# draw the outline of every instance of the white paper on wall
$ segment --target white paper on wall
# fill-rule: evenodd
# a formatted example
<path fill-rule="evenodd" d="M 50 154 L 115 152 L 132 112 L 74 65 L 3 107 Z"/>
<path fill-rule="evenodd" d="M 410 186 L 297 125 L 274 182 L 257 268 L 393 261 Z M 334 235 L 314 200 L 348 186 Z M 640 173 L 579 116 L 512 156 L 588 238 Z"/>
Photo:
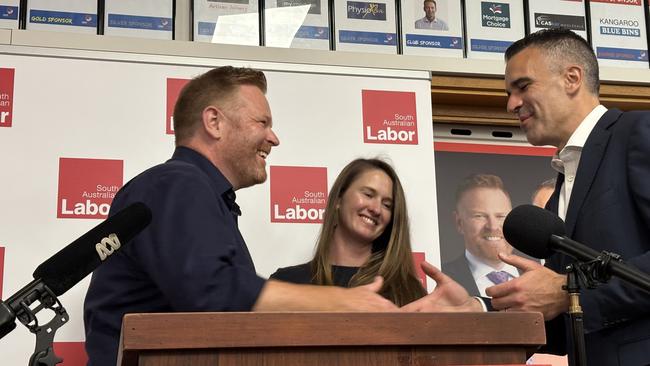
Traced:
<path fill-rule="evenodd" d="M 27 3 L 27 16 L 26 29 L 31 30 L 43 30 L 92 34 L 96 34 L 98 21 L 97 0 L 29 0 Z"/>
<path fill-rule="evenodd" d="M 402 48 L 403 54 L 414 55 L 424 55 L 462 58 L 464 53 L 462 12 L 460 0 L 436 0 L 435 4 L 421 0 L 401 0 Z M 426 7 L 431 12 L 432 5 L 435 9 L 433 19 L 427 18 Z"/>
<path fill-rule="evenodd" d="M 528 16 L 531 34 L 532 33 L 542 29 L 555 28 L 562 28 L 569 29 L 587 39 L 585 8 L 584 0 L 548 0 L 544 1 L 528 1 Z"/>
<path fill-rule="evenodd" d="M 17 29 L 19 24 L 19 14 L 20 0 L 2 0 L 0 3 L 0 28 L 13 29 Z"/>
<path fill-rule="evenodd" d="M 258 0 L 194 0 L 193 18 L 193 41 L 231 44 L 252 45 L 259 45 L 259 17 Z"/>
<path fill-rule="evenodd" d="M 172 0 L 105 0 L 104 30 L 104 34 L 108 35 L 163 39 L 171 40 L 173 37 L 173 4 Z"/>
<path fill-rule="evenodd" d="M 644 9 L 642 0 L 590 0 L 591 34 L 592 44 L 600 65 L 625 67 L 648 68 L 648 51 L 646 27 Z"/>
<path fill-rule="evenodd" d="M 267 0 L 265 4 L 265 45 L 271 47 L 283 47 L 319 49 L 329 50 L 330 46 L 329 8 L 327 0 Z"/>
<path fill-rule="evenodd" d="M 503 54 L 509 45 L 524 36 L 524 23 L 523 0 L 502 0 L 497 2 L 477 0 L 467 0 L 465 4 L 467 31 L 467 58 L 494 59 L 503 59 Z"/>
<path fill-rule="evenodd" d="M 335 50 L 397 54 L 396 11 L 394 1 L 344 0 L 339 0 L 334 2 L 335 24 Z"/>

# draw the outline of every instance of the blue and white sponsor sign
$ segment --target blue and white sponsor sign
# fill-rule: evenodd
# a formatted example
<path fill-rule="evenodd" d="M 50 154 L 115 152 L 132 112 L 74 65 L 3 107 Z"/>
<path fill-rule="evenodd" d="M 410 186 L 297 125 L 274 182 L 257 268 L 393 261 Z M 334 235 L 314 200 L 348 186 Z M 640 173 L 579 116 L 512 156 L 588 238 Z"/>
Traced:
<path fill-rule="evenodd" d="M 467 36 L 467 58 L 499 59 L 503 59 L 503 54 L 509 45 L 524 36 L 524 13 L 523 0 L 502 0 L 494 1 L 475 0 L 466 2 Z"/>
<path fill-rule="evenodd" d="M 0 3 L 0 28 L 14 29 L 18 29 L 19 8 L 20 4 L 20 0 L 13 0 L 9 1 L 5 0 Z"/>
<path fill-rule="evenodd" d="M 193 41 L 231 44 L 250 45 L 260 45 L 259 32 L 259 25 L 258 0 L 193 0 L 193 26 L 194 32 L 193 37 Z"/>
<path fill-rule="evenodd" d="M 283 47 L 300 48 L 321 49 L 326 50 L 330 49 L 329 9 L 327 0 L 266 0 L 265 5 L 265 45 L 272 47 Z"/>
<path fill-rule="evenodd" d="M 511 41 L 503 41 L 491 40 L 477 39 L 475 38 L 470 40 L 470 50 L 474 52 L 479 52 L 498 53 L 503 54 L 507 49 L 513 42 Z"/>
<path fill-rule="evenodd" d="M 612 60 L 630 61 L 637 62 L 648 62 L 648 51 L 646 50 L 618 48 L 602 47 L 597 47 L 596 54 L 599 59 Z"/>
<path fill-rule="evenodd" d="M 450 57 L 462 58 L 464 53 L 462 10 L 460 1 L 449 1 L 425 2 L 421 0 L 401 0 L 402 49 L 404 54 L 415 55 Z"/>
<path fill-rule="evenodd" d="M 648 52 L 645 13 L 642 0 L 590 0 L 590 7 L 591 33 L 592 45 L 601 66 L 648 68 Z"/>
<path fill-rule="evenodd" d="M 396 45 L 396 34 L 394 33 L 371 32 L 361 31 L 351 31 L 341 30 L 339 33 L 339 42 L 342 43 L 363 44 L 372 45 Z"/>
<path fill-rule="evenodd" d="M 462 37 L 434 36 L 414 34 L 406 34 L 406 45 L 410 47 L 436 48 L 447 49 L 458 49 L 462 50 L 463 46 Z"/>
<path fill-rule="evenodd" d="M 149 38 L 173 40 L 173 4 L 172 0 L 105 0 L 105 9 L 104 34 L 108 35 Z"/>
<path fill-rule="evenodd" d="M 397 33 L 395 1 L 384 0 L 380 1 L 352 0 L 343 0 L 334 2 L 334 10 L 336 30 L 335 44 L 336 50 L 383 53 L 397 53 Z"/>
<path fill-rule="evenodd" d="M 570 29 L 587 40 L 587 34 L 585 10 L 584 0 L 574 0 L 570 1 L 562 0 L 546 0 L 544 1 L 528 1 L 528 12 L 527 16 L 529 21 L 530 31 L 532 33 L 543 29 L 560 28 Z"/>
<path fill-rule="evenodd" d="M 29 0 L 27 7 L 27 16 L 26 29 L 33 30 L 47 30 L 93 34 L 97 34 L 98 15 L 97 14 L 97 0 Z"/>

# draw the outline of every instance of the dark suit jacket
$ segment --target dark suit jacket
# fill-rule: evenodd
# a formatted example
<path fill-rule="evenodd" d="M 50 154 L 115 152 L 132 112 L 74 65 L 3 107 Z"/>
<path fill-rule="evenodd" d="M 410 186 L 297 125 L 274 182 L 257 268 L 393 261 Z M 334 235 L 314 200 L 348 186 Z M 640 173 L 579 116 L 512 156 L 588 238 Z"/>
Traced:
<path fill-rule="evenodd" d="M 623 260 L 650 274 L 650 112 L 622 112 L 618 110 L 608 110 L 599 121 L 589 136 L 583 149 L 568 207 L 566 222 L 567 236 L 598 251 L 607 250 L 622 255 Z M 608 283 L 593 290 L 583 289 L 580 299 L 584 314 L 584 324 L 588 366 L 633 366 L 650 364 L 650 295 L 613 277 Z M 565 314 L 546 324 L 549 347 L 553 350 L 562 352 L 568 336 L 568 319 Z M 572 259 L 561 254 L 554 254 L 545 264 L 561 274 Z M 557 213 L 559 192 L 557 188 L 546 207 Z M 559 174 L 558 188 L 565 177 Z"/>
<path fill-rule="evenodd" d="M 464 287 L 471 296 L 481 296 L 470 269 L 469 264 L 465 255 L 463 255 L 450 262 L 442 264 L 442 271 L 457 282 Z"/>
<path fill-rule="evenodd" d="M 447 275 L 463 286 L 466 289 L 470 296 L 482 296 L 474 279 L 469 266 L 469 263 L 465 255 L 463 255 L 449 262 L 442 264 L 442 271 Z M 515 250 L 513 254 L 536 260 Z M 492 307 L 489 304 L 488 307 Z"/>

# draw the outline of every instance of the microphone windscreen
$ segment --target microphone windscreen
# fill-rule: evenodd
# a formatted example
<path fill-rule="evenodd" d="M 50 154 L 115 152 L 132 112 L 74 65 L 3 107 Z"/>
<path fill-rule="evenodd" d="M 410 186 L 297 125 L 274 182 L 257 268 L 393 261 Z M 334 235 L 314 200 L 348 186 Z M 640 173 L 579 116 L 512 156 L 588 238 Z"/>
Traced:
<path fill-rule="evenodd" d="M 522 205 L 513 209 L 507 216 L 504 222 L 503 229 L 504 235 L 507 241 L 515 248 L 524 253 L 536 258 L 547 258 L 554 252 L 550 246 L 550 239 L 553 234 L 560 236 L 564 236 L 566 231 L 564 223 L 559 217 L 550 211 L 544 209 L 533 205 Z"/>
<path fill-rule="evenodd" d="M 33 274 L 34 279 L 40 279 L 58 296 L 64 293 L 84 278 L 103 262 L 108 257 L 100 255 L 101 248 L 106 248 L 103 252 L 110 255 L 115 248 L 106 242 L 115 240 L 115 235 L 121 246 L 123 246 L 144 229 L 151 221 L 151 211 L 144 203 L 138 202 L 125 208 L 107 219 L 67 246 L 38 266 Z M 100 249 L 97 248 L 100 243 Z"/>

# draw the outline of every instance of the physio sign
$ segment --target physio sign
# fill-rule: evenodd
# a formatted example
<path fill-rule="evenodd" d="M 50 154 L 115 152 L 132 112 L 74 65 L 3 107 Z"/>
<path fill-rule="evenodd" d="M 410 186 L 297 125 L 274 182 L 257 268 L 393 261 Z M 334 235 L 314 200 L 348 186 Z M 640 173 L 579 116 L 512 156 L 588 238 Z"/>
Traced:
<path fill-rule="evenodd" d="M 327 200 L 327 168 L 323 167 L 279 166 L 270 166 L 270 176 L 271 222 L 278 223 L 322 223 Z"/>
<path fill-rule="evenodd" d="M 363 134 L 365 143 L 388 144 L 397 144 L 418 145 L 416 105 L 416 97 L 415 92 L 389 91 L 377 90 L 362 90 Z"/>
<path fill-rule="evenodd" d="M 109 212 L 111 203 L 116 193 L 123 186 L 123 160 L 92 159 L 70 158 L 59 158 L 59 174 L 57 208 L 57 218 L 80 218 L 101 219 L 106 218 Z"/>
<path fill-rule="evenodd" d="M 15 69 L 11 68 L 0 68 L 0 127 L 12 127 L 13 106 L 14 80 Z"/>

